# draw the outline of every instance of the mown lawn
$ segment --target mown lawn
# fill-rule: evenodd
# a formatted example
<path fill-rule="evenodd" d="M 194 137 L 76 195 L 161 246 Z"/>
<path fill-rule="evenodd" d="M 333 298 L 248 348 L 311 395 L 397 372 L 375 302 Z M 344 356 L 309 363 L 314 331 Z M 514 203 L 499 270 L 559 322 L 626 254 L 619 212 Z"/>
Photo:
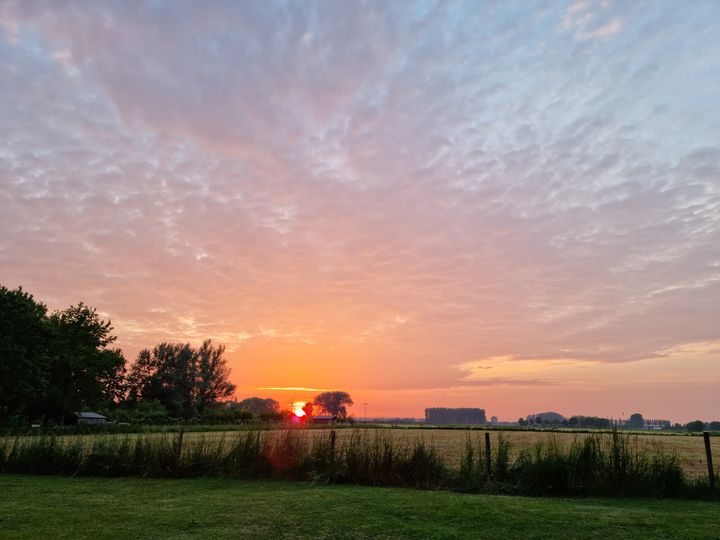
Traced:
<path fill-rule="evenodd" d="M 577 538 L 720 539 L 720 503 L 691 501 L 613 499 L 557 499 L 455 494 L 451 493 L 347 486 L 316 486 L 306 483 L 204 479 L 183 480 L 82 478 L 0 475 L 0 538 L 29 538 L 274 538 Z"/>

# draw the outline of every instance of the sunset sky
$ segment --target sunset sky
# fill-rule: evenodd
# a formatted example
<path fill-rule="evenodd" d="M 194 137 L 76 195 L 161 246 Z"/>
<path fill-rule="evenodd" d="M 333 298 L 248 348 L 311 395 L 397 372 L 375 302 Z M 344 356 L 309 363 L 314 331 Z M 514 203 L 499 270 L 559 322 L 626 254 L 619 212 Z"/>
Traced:
<path fill-rule="evenodd" d="M 505 2 L 291 2 L 45 2 L 0 0 L 0 285 L 25 288 L 53 310 L 83 301 L 111 319 L 127 359 L 162 341 L 199 343 L 205 337 L 226 345 L 238 398 L 256 395 L 287 403 L 311 398 L 320 389 L 346 389 L 357 402 L 350 412 L 361 418 L 365 401 L 369 416 L 422 416 L 426 406 L 477 406 L 506 421 L 541 411 L 618 417 L 639 411 L 647 418 L 720 420 L 720 2 L 531 1 Z"/>

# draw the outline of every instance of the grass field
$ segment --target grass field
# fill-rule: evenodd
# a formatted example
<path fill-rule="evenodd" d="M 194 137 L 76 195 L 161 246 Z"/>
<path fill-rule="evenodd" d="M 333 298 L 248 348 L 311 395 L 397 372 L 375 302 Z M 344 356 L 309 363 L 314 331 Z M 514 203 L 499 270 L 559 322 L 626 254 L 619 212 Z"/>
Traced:
<path fill-rule="evenodd" d="M 0 537 L 5 539 L 68 538 L 102 539 L 183 538 L 497 538 L 530 539 L 543 538 L 720 539 L 720 503 L 705 502 L 632 499 L 558 499 L 456 494 L 443 492 L 348 486 L 318 486 L 297 482 L 241 481 L 211 479 L 169 480 L 129 478 L 122 479 L 0 475 Z"/>
<path fill-rule="evenodd" d="M 376 433 L 388 435 L 395 440 L 413 442 L 421 439 L 433 445 L 443 457 L 447 458 L 449 463 L 454 465 L 459 462 L 465 450 L 468 435 L 476 442 L 484 436 L 482 431 L 476 430 L 469 431 L 456 429 L 429 429 L 397 428 L 377 429 L 368 428 L 368 434 L 372 437 Z M 703 438 L 698 436 L 669 434 L 639 434 L 638 439 L 652 445 L 659 445 L 670 452 L 678 452 L 683 469 L 690 475 L 707 475 L 707 469 Z M 588 437 L 588 433 L 575 433 L 567 431 L 505 431 L 490 431 L 493 448 L 499 436 L 510 442 L 514 454 L 539 440 L 555 436 L 560 442 L 568 444 L 576 438 Z M 238 432 L 191 432 L 185 434 L 185 440 L 189 442 L 198 438 L 213 439 L 224 437 L 231 440 Z M 720 466 L 720 438 L 712 438 L 713 465 Z M 352 429 L 337 429 L 338 444 L 350 438 Z M 322 434 L 324 429 L 305 430 L 310 437 Z"/>
<path fill-rule="evenodd" d="M 409 427 L 400 428 L 366 429 L 370 438 L 376 433 L 389 436 L 396 441 L 406 441 L 411 443 L 420 439 L 432 444 L 449 463 L 455 465 L 459 462 L 465 449 L 468 434 L 475 443 L 484 435 L 481 430 L 443 429 L 421 429 Z M 703 438 L 698 436 L 671 434 L 655 434 L 650 433 L 637 435 L 640 441 L 652 445 L 659 445 L 670 452 L 678 452 L 683 469 L 691 476 L 706 475 L 707 469 Z M 587 433 L 575 433 L 571 431 L 542 431 L 505 430 L 501 431 L 490 431 L 493 447 L 500 435 L 511 443 L 513 455 L 538 440 L 554 437 L 560 442 L 568 444 L 576 438 L 588 437 Z M 212 440 L 223 438 L 229 441 L 244 431 L 214 431 L 202 432 L 192 431 L 185 433 L 184 440 L 189 444 L 199 439 Z M 716 467 L 720 466 L 720 436 L 712 439 L 713 460 Z M 337 440 L 339 444 L 351 437 L 352 429 L 337 429 Z M 309 437 L 325 434 L 325 429 L 302 430 Z M 61 438 L 72 439 L 84 436 L 66 435 Z M 168 433 L 157 433 L 150 436 L 166 437 Z"/>
<path fill-rule="evenodd" d="M 645 441 L 649 444 L 657 444 L 670 451 L 678 451 L 683 469 L 689 474 L 707 474 L 704 445 L 702 437 L 686 435 L 669 435 L 643 434 L 638 436 L 640 441 Z M 446 456 L 451 462 L 459 462 L 465 448 L 468 432 L 474 440 L 484 435 L 475 431 L 432 429 L 434 430 L 406 429 L 390 429 L 393 438 L 405 438 L 410 441 L 422 438 L 428 442 L 432 442 L 442 455 Z M 542 431 L 511 431 L 491 431 L 491 438 L 494 444 L 500 434 L 511 443 L 514 451 L 523 449 L 540 439 L 551 437 L 555 437 L 560 441 L 568 444 L 576 438 L 586 437 L 588 433 L 576 433 L 565 431 L 552 432 Z M 720 465 L 720 439 L 713 438 L 713 460 L 715 465 Z M 339 431 L 338 437 L 348 436 Z"/>

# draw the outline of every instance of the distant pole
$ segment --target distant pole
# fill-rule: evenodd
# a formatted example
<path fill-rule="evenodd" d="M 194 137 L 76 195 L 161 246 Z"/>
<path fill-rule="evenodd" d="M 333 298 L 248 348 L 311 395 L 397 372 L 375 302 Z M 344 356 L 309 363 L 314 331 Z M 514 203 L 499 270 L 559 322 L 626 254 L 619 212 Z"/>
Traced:
<path fill-rule="evenodd" d="M 708 431 L 705 431 L 703 434 L 706 456 L 707 467 L 708 469 L 709 483 L 711 488 L 715 488 L 715 478 L 712 457 L 710 441 L 710 435 Z"/>
<path fill-rule="evenodd" d="M 364 407 L 364 423 L 367 424 L 367 407 L 368 403 L 366 402 L 363 403 Z"/>

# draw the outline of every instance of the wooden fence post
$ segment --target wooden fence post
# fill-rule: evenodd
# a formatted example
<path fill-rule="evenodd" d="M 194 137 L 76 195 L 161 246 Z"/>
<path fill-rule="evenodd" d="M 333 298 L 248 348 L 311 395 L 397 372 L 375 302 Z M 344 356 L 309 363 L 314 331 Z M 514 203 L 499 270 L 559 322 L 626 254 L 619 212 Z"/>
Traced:
<path fill-rule="evenodd" d="M 485 432 L 485 472 L 487 481 L 490 481 L 491 477 L 491 453 L 490 436 L 489 432 Z"/>
<path fill-rule="evenodd" d="M 711 488 L 715 488 L 715 478 L 712 457 L 710 441 L 710 435 L 708 431 L 704 431 L 703 434 L 705 448 L 706 454 L 706 459 L 708 471 L 709 483 Z"/>

